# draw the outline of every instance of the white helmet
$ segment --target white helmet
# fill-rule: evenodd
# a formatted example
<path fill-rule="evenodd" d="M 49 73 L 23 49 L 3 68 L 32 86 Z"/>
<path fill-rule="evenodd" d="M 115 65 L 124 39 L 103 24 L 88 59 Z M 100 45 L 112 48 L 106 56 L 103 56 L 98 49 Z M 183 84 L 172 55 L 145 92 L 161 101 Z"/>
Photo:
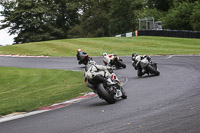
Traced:
<path fill-rule="evenodd" d="M 81 52 L 81 49 L 77 49 L 77 52 Z"/>
<path fill-rule="evenodd" d="M 103 56 L 107 56 L 107 53 L 103 53 Z"/>

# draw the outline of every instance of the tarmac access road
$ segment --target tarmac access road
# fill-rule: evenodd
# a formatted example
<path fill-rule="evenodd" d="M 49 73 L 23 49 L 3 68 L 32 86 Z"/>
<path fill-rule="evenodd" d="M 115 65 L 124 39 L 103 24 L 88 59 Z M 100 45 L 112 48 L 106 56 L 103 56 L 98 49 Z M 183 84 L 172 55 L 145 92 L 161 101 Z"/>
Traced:
<path fill-rule="evenodd" d="M 121 57 L 127 66 L 127 68 L 125 69 L 114 70 L 120 76 L 126 77 L 127 81 L 123 86 L 129 97 L 125 100 L 119 100 L 114 104 L 108 104 L 104 101 L 96 97 L 91 98 L 62 108 L 22 118 L 0 123 L 0 133 L 199 133 L 200 131 L 200 56 L 152 56 L 152 61 L 157 62 L 159 70 L 162 74 L 159 76 L 144 76 L 140 78 L 137 77 L 137 73 L 133 68 L 131 64 L 131 57 Z M 69 57 L 55 58 L 51 57 L 47 58 L 32 58 L 0 57 L 0 66 L 20 67 L 29 68 L 44 68 L 53 69 L 76 70 L 84 71 L 84 67 L 78 64 L 75 57 Z M 99 64 L 103 64 L 102 57 L 92 57 Z"/>

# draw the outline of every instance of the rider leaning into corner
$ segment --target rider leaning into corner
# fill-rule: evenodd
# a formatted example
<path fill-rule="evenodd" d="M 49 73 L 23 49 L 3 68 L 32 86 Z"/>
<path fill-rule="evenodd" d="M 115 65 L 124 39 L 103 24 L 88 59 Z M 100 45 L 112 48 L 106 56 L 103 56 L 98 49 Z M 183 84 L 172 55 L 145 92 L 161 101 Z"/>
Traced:
<path fill-rule="evenodd" d="M 84 75 L 87 87 L 91 88 L 93 86 L 89 83 L 92 78 L 93 80 L 94 81 L 102 81 L 102 83 L 105 83 L 106 81 L 105 77 L 106 78 L 111 78 L 112 75 L 111 74 L 108 70 L 112 70 L 112 68 L 108 66 L 98 65 L 97 65 L 95 61 L 92 60 L 88 62 L 90 63 L 86 66 L 86 69 Z"/>
<path fill-rule="evenodd" d="M 103 61 L 105 65 L 113 66 L 112 65 L 112 61 L 115 56 L 116 55 L 112 54 L 103 53 Z"/>
<path fill-rule="evenodd" d="M 88 53 L 81 51 L 83 50 L 79 49 L 78 48 L 77 53 L 76 57 L 77 55 L 77 60 L 79 60 L 79 62 L 77 63 L 81 64 L 84 58 L 84 54 L 85 55 Z"/>
<path fill-rule="evenodd" d="M 140 61 L 146 57 L 147 57 L 148 61 L 150 58 L 148 55 L 140 56 L 136 53 L 133 53 L 132 56 L 132 64 L 136 71 L 137 69 L 138 73 L 138 76 L 141 76 L 145 74 L 145 70 L 143 73 L 142 68 L 140 64 Z"/>

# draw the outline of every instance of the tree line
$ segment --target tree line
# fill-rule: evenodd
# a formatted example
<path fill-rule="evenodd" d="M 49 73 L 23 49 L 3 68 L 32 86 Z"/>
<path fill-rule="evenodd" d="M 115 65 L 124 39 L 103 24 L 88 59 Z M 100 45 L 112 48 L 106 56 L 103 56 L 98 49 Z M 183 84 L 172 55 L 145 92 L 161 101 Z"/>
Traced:
<path fill-rule="evenodd" d="M 4 7 L 4 10 L 0 12 L 0 15 L 4 17 L 4 20 L 1 21 L 0 29 L 10 28 L 9 33 L 18 35 L 14 39 L 15 44 L 31 42 L 51 40 L 60 39 L 70 38 L 91 37 L 105 37 L 114 35 L 133 31 L 138 29 L 138 19 L 146 17 L 154 17 L 156 21 L 162 21 L 162 25 L 164 29 L 181 30 L 187 30 L 200 31 L 200 0 L 18 0 L 14 1 L 6 2 L 1 2 L 0 5 Z"/>

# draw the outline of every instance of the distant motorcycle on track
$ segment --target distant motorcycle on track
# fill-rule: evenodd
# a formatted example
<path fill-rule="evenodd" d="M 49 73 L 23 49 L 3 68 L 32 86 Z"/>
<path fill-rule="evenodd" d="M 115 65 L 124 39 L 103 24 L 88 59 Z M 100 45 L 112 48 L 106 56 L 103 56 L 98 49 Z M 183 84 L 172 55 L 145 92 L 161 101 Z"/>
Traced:
<path fill-rule="evenodd" d="M 88 56 L 89 55 L 85 52 L 81 51 L 81 49 L 78 49 L 77 52 L 77 56 L 76 54 L 77 58 L 78 62 L 79 60 L 78 64 L 81 65 L 82 64 L 87 65 L 90 60 L 92 60 L 92 58 Z"/>
<path fill-rule="evenodd" d="M 133 54 L 132 55 L 132 64 L 136 71 L 137 69 L 138 71 L 138 77 L 140 77 L 145 74 L 159 76 L 160 74 L 160 72 L 158 70 L 157 63 L 152 62 L 150 56 L 147 55 L 143 56 L 139 56 L 135 53 Z"/>
<path fill-rule="evenodd" d="M 122 68 L 126 68 L 126 66 L 121 58 L 116 55 L 112 54 L 103 53 L 103 61 L 105 65 L 113 66 L 117 68 L 117 69 Z"/>

